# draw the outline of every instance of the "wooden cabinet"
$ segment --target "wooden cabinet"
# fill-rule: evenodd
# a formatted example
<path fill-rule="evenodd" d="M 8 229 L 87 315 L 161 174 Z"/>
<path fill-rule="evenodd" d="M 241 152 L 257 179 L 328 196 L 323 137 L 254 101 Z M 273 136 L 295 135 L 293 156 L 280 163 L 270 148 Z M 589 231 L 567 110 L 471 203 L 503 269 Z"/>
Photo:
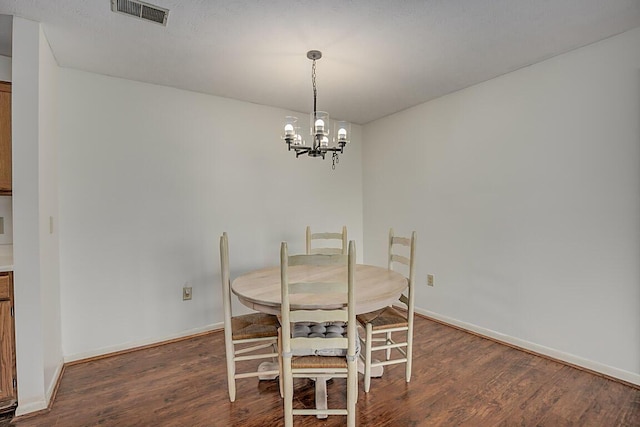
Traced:
<path fill-rule="evenodd" d="M 0 420 L 7 415 L 12 416 L 17 406 L 17 393 L 16 370 L 14 320 L 13 277 L 12 272 L 0 272 Z"/>
<path fill-rule="evenodd" d="M 4 82 L 0 82 L 0 195 L 4 195 L 11 194 L 12 188 L 12 153 L 11 130 L 11 83 Z"/>

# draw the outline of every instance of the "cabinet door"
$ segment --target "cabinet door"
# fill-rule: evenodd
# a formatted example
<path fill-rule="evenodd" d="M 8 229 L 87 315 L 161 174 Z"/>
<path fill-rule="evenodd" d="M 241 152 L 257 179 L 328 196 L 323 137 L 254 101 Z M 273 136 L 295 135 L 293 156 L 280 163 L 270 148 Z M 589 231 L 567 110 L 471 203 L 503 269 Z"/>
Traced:
<path fill-rule="evenodd" d="M 13 385 L 13 380 L 15 376 L 14 325 L 12 313 L 12 284 L 11 275 L 6 274 L 0 274 L 0 410 L 16 403 L 16 391 Z"/>
<path fill-rule="evenodd" d="M 10 83 L 0 82 L 0 194 L 10 194 L 12 187 L 12 161 L 11 138 L 11 87 Z"/>

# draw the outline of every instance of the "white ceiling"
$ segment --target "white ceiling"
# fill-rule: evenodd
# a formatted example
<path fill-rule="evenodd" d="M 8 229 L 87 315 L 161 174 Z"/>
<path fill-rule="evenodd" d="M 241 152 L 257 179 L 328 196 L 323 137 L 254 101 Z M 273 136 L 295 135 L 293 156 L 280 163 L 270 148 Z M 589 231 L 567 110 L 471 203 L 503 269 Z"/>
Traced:
<path fill-rule="evenodd" d="M 305 56 L 309 49 L 320 49 L 324 55 L 317 65 L 318 109 L 329 111 L 333 117 L 362 124 L 573 49 L 640 26 L 640 0 L 297 0 L 150 0 L 152 4 L 170 9 L 167 27 L 110 12 L 110 0 L 0 0 L 0 14 L 15 15 L 41 22 L 54 54 L 60 66 L 227 97 L 304 112 L 312 110 L 311 63 Z M 0 30 L 0 54 L 8 55 L 7 31 Z M 7 27 L 7 19 L 0 19 L 0 27 Z"/>

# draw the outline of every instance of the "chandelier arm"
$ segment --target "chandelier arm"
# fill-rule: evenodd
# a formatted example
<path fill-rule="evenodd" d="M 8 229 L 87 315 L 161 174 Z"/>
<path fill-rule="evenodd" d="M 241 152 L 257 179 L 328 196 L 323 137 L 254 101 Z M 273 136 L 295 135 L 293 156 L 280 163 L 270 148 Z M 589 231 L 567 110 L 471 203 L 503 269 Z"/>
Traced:
<path fill-rule="evenodd" d="M 297 158 L 301 155 L 307 154 L 311 150 L 307 148 L 308 149 L 295 149 L 296 153 L 296 158 Z"/>

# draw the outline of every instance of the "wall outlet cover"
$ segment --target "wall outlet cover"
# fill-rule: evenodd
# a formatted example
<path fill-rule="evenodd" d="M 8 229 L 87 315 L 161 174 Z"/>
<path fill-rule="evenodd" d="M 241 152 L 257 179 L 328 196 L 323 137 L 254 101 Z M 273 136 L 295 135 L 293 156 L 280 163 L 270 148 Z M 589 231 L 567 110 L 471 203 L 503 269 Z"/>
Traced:
<path fill-rule="evenodd" d="M 427 285 L 433 287 L 434 285 L 434 275 L 432 274 L 428 274 L 427 277 Z"/>

